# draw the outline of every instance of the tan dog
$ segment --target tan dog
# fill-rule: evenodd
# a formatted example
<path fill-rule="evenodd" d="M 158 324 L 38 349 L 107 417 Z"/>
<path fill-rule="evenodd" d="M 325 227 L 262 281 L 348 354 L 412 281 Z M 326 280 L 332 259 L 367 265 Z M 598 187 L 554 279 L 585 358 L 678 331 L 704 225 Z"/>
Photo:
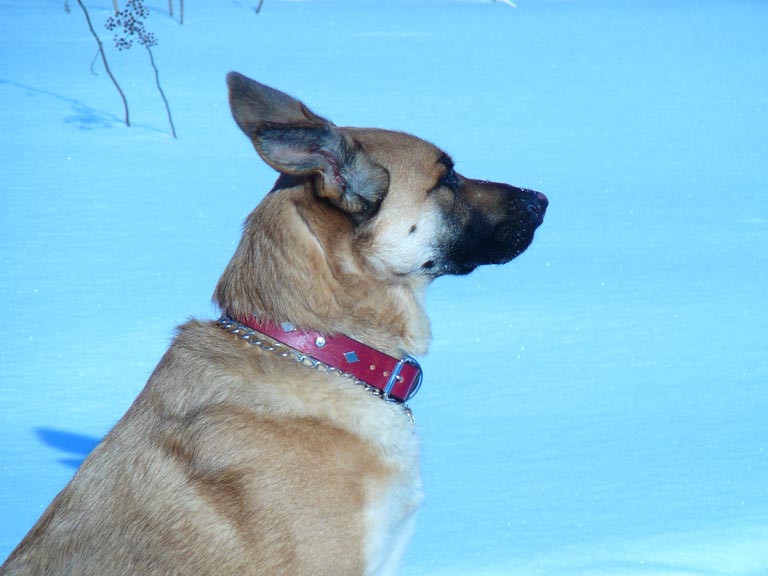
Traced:
<path fill-rule="evenodd" d="M 397 362 L 408 354 L 425 354 L 431 335 L 423 303 L 425 287 L 438 275 L 468 273 L 479 265 L 508 262 L 528 247 L 548 205 L 545 195 L 511 186 L 464 178 L 455 172 L 450 158 L 430 143 L 402 133 L 373 129 L 339 128 L 286 95 L 232 72 L 228 79 L 233 116 L 263 159 L 281 173 L 275 187 L 247 219 L 241 244 L 221 278 L 213 296 L 228 319 L 185 324 L 132 407 L 95 450 L 0 569 L 3 575 L 370 575 L 393 574 L 411 533 L 415 511 L 421 498 L 417 445 L 410 413 L 403 403 L 418 387 L 418 370 L 412 361 Z M 344 353 L 339 361 L 319 357 L 334 346 Z"/>

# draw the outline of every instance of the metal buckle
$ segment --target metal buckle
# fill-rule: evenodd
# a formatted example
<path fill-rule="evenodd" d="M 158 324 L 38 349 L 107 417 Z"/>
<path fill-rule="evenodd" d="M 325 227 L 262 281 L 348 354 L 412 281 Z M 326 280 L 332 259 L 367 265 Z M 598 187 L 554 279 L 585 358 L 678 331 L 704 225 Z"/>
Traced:
<path fill-rule="evenodd" d="M 419 390 L 423 379 L 423 373 L 419 363 L 418 363 L 416 359 L 409 355 L 407 355 L 400 359 L 393 369 L 386 383 L 382 392 L 382 397 L 387 400 L 390 399 L 389 394 L 396 383 L 403 366 L 408 363 L 417 369 L 417 373 L 415 381 L 413 385 L 410 389 L 406 398 L 404 398 L 402 402 L 406 402 L 412 398 Z"/>

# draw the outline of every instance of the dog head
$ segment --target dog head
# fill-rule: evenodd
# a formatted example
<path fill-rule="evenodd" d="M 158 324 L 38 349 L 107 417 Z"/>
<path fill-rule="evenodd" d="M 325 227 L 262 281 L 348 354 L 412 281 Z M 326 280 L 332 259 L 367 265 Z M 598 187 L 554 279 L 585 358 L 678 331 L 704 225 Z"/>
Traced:
<path fill-rule="evenodd" d="M 354 226 L 362 248 L 379 271 L 397 276 L 423 275 L 433 277 L 445 274 L 467 274 L 480 265 L 506 263 L 523 252 L 531 243 L 536 229 L 542 222 L 548 203 L 544 194 L 505 184 L 467 178 L 456 172 L 451 158 L 433 145 L 407 134 L 377 129 L 341 128 L 313 113 L 302 103 L 281 92 L 260 84 L 237 73 L 231 73 L 228 78 L 232 111 L 237 124 L 251 139 L 260 156 L 283 175 L 310 178 L 317 196 L 344 212 Z M 296 178 L 284 178 L 276 187 L 295 182 Z"/>
<path fill-rule="evenodd" d="M 267 208 L 253 212 L 247 224 L 243 242 L 214 294 L 224 311 L 252 313 L 253 306 L 269 316 L 290 316 L 289 311 L 267 306 L 261 296 L 256 303 L 237 295 L 228 285 L 238 282 L 236 268 L 253 267 L 253 258 L 272 258 L 262 246 L 264 234 L 287 234 L 287 212 L 293 211 L 297 234 L 292 240 L 309 239 L 307 243 L 294 247 L 304 258 L 317 260 L 306 273 L 317 280 L 330 270 L 328 279 L 303 290 L 302 297 L 311 299 L 321 285 L 334 285 L 333 294 L 324 296 L 341 304 L 341 310 L 329 310 L 314 316 L 350 316 L 363 305 L 370 323 L 371 309 L 387 290 L 417 293 L 434 278 L 447 274 L 467 274 L 480 265 L 507 263 L 529 247 L 537 227 L 541 224 L 549 201 L 543 194 L 510 185 L 466 178 L 455 171 L 452 158 L 432 144 L 408 134 L 388 130 L 340 127 L 317 115 L 296 99 L 233 72 L 228 75 L 231 108 L 235 121 L 252 142 L 261 158 L 281 174 L 271 193 L 262 204 L 280 206 L 284 217 L 278 231 L 265 226 Z M 287 266 L 275 264 L 265 276 L 238 279 L 260 285 L 262 291 L 287 291 L 286 285 L 262 286 Z M 285 238 L 269 244 L 291 261 L 290 270 L 302 265 L 284 251 Z M 322 303 L 316 301 L 304 307 L 325 310 Z M 293 318 L 279 317 L 274 319 L 300 321 L 293 310 Z M 291 197 L 287 204 L 275 197 Z M 297 282 L 295 272 L 290 285 Z"/>

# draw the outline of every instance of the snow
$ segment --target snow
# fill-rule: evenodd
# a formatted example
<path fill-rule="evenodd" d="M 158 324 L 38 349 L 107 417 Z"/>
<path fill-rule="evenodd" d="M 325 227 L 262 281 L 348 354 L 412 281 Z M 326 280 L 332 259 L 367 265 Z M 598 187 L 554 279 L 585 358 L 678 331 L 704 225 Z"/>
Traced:
<path fill-rule="evenodd" d="M 228 114 L 224 76 L 232 68 L 298 97 L 338 124 L 396 128 L 432 140 L 451 154 L 463 174 L 543 190 L 552 204 L 531 248 L 512 264 L 436 281 L 427 299 L 435 333 L 422 390 L 412 403 L 423 444 L 423 471 L 427 497 L 402 571 L 403 575 L 768 575 L 768 254 L 768 3 L 753 1 L 518 0 L 515 7 L 492 1 L 267 0 L 257 16 L 254 1 L 187 3 L 184 26 L 168 18 L 166 2 L 152 1 L 148 27 L 160 39 L 154 53 L 180 138 L 172 139 L 146 54 L 138 46 L 118 54 L 103 26 L 112 2 L 86 2 L 131 106 L 132 128 L 122 125 L 120 99 L 98 62 L 88 71 L 96 49 L 76 1 L 67 15 L 60 0 L 6 0 L 0 7 L 0 293 L 0 559 L 8 555 L 90 450 L 130 405 L 168 344 L 174 326 L 191 316 L 215 317 L 209 296 L 239 237 L 240 223 L 275 180 Z"/>

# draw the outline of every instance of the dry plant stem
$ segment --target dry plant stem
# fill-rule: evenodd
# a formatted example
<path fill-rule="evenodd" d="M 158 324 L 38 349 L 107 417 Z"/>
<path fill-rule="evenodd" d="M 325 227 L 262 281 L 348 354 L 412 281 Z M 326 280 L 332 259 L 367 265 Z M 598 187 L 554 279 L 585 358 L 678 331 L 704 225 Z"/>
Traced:
<path fill-rule="evenodd" d="M 87 9 L 81 0 L 77 0 L 77 2 L 83 11 L 89 28 L 97 43 L 100 54 L 107 73 L 118 91 L 123 102 L 125 114 L 125 125 L 130 127 L 129 113 L 127 101 L 125 96 L 116 79 L 112 73 L 110 68 L 107 62 L 102 42 L 94 29 Z M 116 1 L 114 3 L 116 7 Z"/>
<path fill-rule="evenodd" d="M 148 52 L 150 59 L 151 65 L 154 71 L 155 75 L 156 84 L 162 98 L 164 102 L 173 138 L 177 138 L 177 136 L 171 114 L 170 108 L 166 97 L 161 87 L 159 76 L 159 72 L 154 61 L 153 54 L 149 46 L 144 45 Z"/>

